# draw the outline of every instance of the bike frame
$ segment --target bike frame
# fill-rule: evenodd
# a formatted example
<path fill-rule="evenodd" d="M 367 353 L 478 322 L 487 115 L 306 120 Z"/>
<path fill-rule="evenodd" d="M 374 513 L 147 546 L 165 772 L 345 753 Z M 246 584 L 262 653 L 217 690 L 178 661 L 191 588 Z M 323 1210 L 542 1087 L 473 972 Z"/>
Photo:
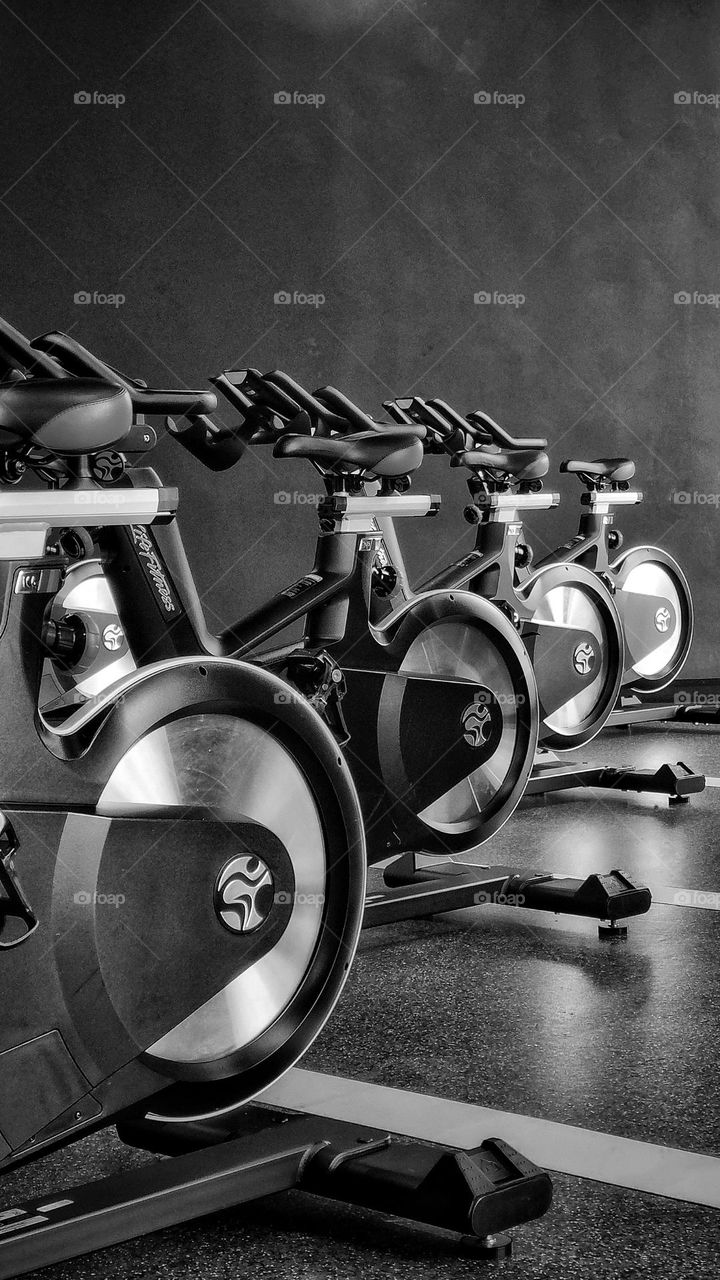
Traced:
<path fill-rule="evenodd" d="M 434 495 L 383 494 L 372 497 L 335 490 L 331 491 L 318 510 L 321 526 L 313 569 L 216 637 L 209 633 L 177 526 L 103 528 L 99 541 L 100 557 L 112 595 L 117 597 L 130 651 L 142 660 L 156 661 L 180 654 L 201 653 L 254 659 L 275 672 L 286 671 L 289 654 L 328 655 L 343 687 L 342 702 L 328 708 L 328 723 L 345 731 L 340 736 L 357 785 L 366 822 L 370 861 L 380 860 L 398 848 L 398 830 L 411 847 L 427 848 L 431 834 L 419 815 L 490 758 L 499 740 L 504 711 L 488 691 L 492 730 L 480 741 L 456 731 L 478 690 L 478 684 L 404 672 L 400 669 L 409 645 L 423 630 L 447 619 L 479 627 L 497 627 L 495 611 L 469 593 L 426 590 L 388 610 L 378 610 L 374 590 L 376 559 L 382 540 L 378 519 L 434 515 L 440 502 Z M 506 787 L 499 791 L 498 806 L 523 789 L 531 763 L 517 736 Z M 305 618 L 303 643 L 270 650 L 266 647 L 291 624 Z M 454 852 L 468 844 L 450 831 L 437 835 L 438 852 Z M 396 740 L 401 718 L 404 743 L 418 745 L 419 754 L 408 766 Z M 427 769 L 427 723 L 434 724 L 433 768 Z M 135 473 L 132 481 L 146 487 L 150 472 Z M 532 724 L 532 704 L 518 712 Z M 517 679 L 528 679 L 518 659 Z M 132 608 L 123 609 L 120 601 L 132 602 Z"/>
<path fill-rule="evenodd" d="M 618 561 L 611 562 L 610 547 L 613 536 L 614 514 L 611 507 L 637 505 L 643 501 L 643 493 L 638 490 L 594 490 L 581 494 L 581 504 L 587 510 L 581 511 L 578 532 L 571 540 L 557 548 L 542 560 L 540 564 L 571 563 L 584 564 L 597 573 L 613 573 Z"/>
<path fill-rule="evenodd" d="M 591 489 L 581 495 L 582 507 L 577 535 L 542 559 L 539 567 L 575 564 L 585 566 L 601 576 L 611 587 L 621 618 L 624 640 L 622 689 L 642 689 L 644 681 L 637 673 L 636 664 L 645 652 L 653 652 L 665 630 L 672 632 L 677 617 L 674 602 L 654 589 L 653 594 L 622 590 L 630 573 L 646 564 L 659 564 L 677 581 L 679 596 L 687 612 L 681 645 L 666 679 L 648 679 L 648 690 L 658 690 L 675 678 L 689 654 L 694 630 L 693 607 L 689 585 L 678 563 L 664 549 L 648 544 L 640 544 L 620 550 L 623 538 L 614 528 L 614 507 L 632 507 L 643 501 L 642 490 L 614 489 Z M 612 559 L 612 552 L 616 547 L 619 553 Z"/>
<path fill-rule="evenodd" d="M 634 506 L 644 499 L 641 490 L 631 490 L 627 484 L 580 475 L 586 489 L 581 498 L 582 509 L 577 535 L 538 562 L 537 571 L 576 564 L 598 576 L 612 592 L 622 630 L 622 652 L 617 659 L 621 669 L 617 692 L 654 692 L 673 680 L 684 663 L 692 642 L 693 612 L 689 586 L 676 560 L 663 550 L 646 544 L 632 547 L 611 558 L 622 545 L 622 536 L 613 529 L 613 506 Z M 503 448 L 545 449 L 545 438 L 516 438 L 503 431 L 490 417 L 478 411 L 463 418 L 444 401 L 400 400 L 385 402 L 395 421 L 418 421 L 431 425 L 452 453 L 464 449 L 468 432 L 480 431 L 479 444 L 490 442 Z M 665 597 L 657 581 L 663 574 L 674 582 L 676 603 Z M 664 671 L 653 668 L 663 654 L 663 635 L 670 634 Z M 681 644 L 676 650 L 673 639 L 680 630 Z M 506 573 L 502 584 L 507 591 L 509 578 Z"/>
<path fill-rule="evenodd" d="M 567 582 L 567 569 L 562 565 L 540 565 L 534 571 L 518 566 L 523 529 L 522 512 L 552 509 L 559 501 L 559 494 L 548 492 L 488 493 L 480 482 L 470 479 L 469 486 L 474 501 L 470 510 L 477 519 L 475 547 L 472 552 L 454 561 L 421 584 L 419 592 L 464 590 L 498 605 L 517 626 L 522 626 L 522 637 L 534 666 L 542 665 L 542 713 L 549 719 L 568 699 L 568 673 L 574 670 L 581 676 L 586 674 L 581 662 L 583 653 L 594 650 L 594 636 L 580 628 L 558 627 L 552 630 L 551 654 L 546 659 L 544 638 L 550 635 L 549 626 L 534 621 L 536 602 L 542 594 Z M 388 603 L 390 609 L 413 598 L 403 554 L 392 519 L 380 515 L 378 522 L 383 540 L 379 555 L 386 558 L 397 574 L 397 586 Z M 543 741 L 561 748 L 563 741 L 549 732 Z M 620 663 L 619 647 L 616 657 Z"/>

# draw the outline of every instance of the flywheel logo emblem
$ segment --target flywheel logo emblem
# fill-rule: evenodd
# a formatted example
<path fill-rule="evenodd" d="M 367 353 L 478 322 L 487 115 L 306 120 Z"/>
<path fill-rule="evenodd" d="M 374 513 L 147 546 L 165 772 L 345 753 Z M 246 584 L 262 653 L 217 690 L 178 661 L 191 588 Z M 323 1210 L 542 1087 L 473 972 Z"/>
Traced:
<path fill-rule="evenodd" d="M 110 624 L 104 628 L 102 635 L 103 644 L 105 648 L 111 651 L 116 651 L 120 649 L 124 641 L 124 633 L 122 627 L 117 624 Z"/>
<path fill-rule="evenodd" d="M 591 644 L 585 641 L 579 644 L 575 649 L 573 655 L 573 665 L 578 674 L 585 675 L 589 674 L 592 670 L 595 664 L 595 652 Z"/>
<path fill-rule="evenodd" d="M 671 615 L 669 610 L 664 605 L 657 610 L 655 617 L 655 625 L 657 630 L 662 633 L 667 632 L 670 626 L 671 620 Z"/>
<path fill-rule="evenodd" d="M 490 712 L 486 701 L 487 695 L 483 693 L 477 693 L 472 701 L 464 710 L 462 714 L 463 739 L 473 748 L 477 748 L 485 744 L 488 740 L 492 726 Z"/>
<path fill-rule="evenodd" d="M 266 864 L 256 856 L 244 855 L 232 860 L 222 869 L 216 883 L 214 894 L 214 906 L 218 918 L 231 932 L 245 934 L 257 929 L 267 918 L 274 902 L 274 880 Z"/>

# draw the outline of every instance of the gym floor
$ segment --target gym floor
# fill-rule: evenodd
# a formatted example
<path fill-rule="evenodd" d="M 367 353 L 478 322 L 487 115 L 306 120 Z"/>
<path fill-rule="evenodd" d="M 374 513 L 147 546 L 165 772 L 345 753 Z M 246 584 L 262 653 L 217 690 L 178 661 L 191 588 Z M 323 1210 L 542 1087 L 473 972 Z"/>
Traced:
<path fill-rule="evenodd" d="M 720 897 L 702 899 L 706 908 L 671 903 L 679 890 L 712 891 L 717 885 L 716 837 L 720 790 L 712 784 L 688 805 L 671 808 L 663 798 L 576 793 L 525 804 L 477 859 L 576 874 L 620 867 L 650 885 L 657 897 L 649 915 L 632 922 L 625 941 L 599 942 L 595 922 L 498 907 L 485 907 L 366 932 L 343 998 L 324 1032 L 301 1064 L 306 1069 L 556 1122 L 548 1167 L 562 1168 L 567 1125 L 587 1130 L 588 1152 L 598 1132 L 670 1149 L 647 1148 L 647 1163 L 666 1163 L 671 1176 L 678 1150 L 720 1157 L 720 1109 L 716 1065 L 720 1020 L 716 958 L 720 947 Z M 380 1216 L 290 1193 L 49 1269 L 46 1280 L 136 1277 L 329 1279 L 333 1277 L 467 1277 L 494 1270 L 455 1242 Z M 643 1167 L 642 1146 L 628 1164 L 618 1151 L 615 1183 L 553 1173 L 554 1205 L 544 1219 L 516 1231 L 513 1260 L 503 1264 L 503 1274 L 525 1280 L 547 1278 L 693 1277 L 718 1274 L 718 1210 L 632 1189 L 633 1165 Z M 3 1203 L 38 1196 L 153 1159 L 123 1147 L 111 1130 L 6 1178 Z M 712 776 L 717 752 L 717 730 L 664 728 L 606 732 L 587 752 L 589 760 L 648 765 L 681 760 Z"/>

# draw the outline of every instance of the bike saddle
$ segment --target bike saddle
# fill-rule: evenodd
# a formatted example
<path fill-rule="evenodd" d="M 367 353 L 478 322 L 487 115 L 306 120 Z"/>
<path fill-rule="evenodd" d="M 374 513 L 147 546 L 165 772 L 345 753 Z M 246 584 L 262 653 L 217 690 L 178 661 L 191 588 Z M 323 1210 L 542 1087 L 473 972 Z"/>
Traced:
<path fill-rule="evenodd" d="M 375 430 L 342 437 L 329 437 L 285 435 L 276 444 L 273 450 L 274 457 L 302 457 L 334 471 L 361 471 L 391 478 L 410 474 L 420 467 L 424 452 L 422 442 L 425 433 L 422 427 L 397 427 L 379 432 Z"/>
<path fill-rule="evenodd" d="M 601 458 L 590 461 L 570 460 L 563 461 L 560 465 L 560 471 L 566 473 L 576 473 L 620 483 L 628 481 L 635 475 L 635 465 L 633 461 L 627 458 L 615 457 L 613 458 Z"/>
<path fill-rule="evenodd" d="M 549 469 L 549 459 L 546 453 L 538 449 L 517 449 L 505 451 L 488 448 L 465 451 L 454 456 L 451 460 L 451 466 L 465 466 L 472 470 L 489 470 L 502 473 L 519 482 L 539 479 L 546 475 Z"/>
<path fill-rule="evenodd" d="M 0 447 L 35 445 L 60 455 L 90 454 L 105 448 L 119 446 L 131 432 L 133 418 L 132 402 L 127 390 L 117 384 L 96 379 L 32 380 L 0 386 Z"/>

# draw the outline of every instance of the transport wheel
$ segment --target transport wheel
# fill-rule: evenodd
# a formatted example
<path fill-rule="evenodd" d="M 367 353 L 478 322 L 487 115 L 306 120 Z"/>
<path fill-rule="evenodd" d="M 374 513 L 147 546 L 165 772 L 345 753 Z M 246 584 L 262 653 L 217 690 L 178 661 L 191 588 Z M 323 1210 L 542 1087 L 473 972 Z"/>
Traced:
<path fill-rule="evenodd" d="M 228 946 L 238 946 L 237 972 L 153 1044 L 142 1057 L 146 1065 L 168 1079 L 169 1087 L 153 1098 L 150 1115 L 166 1120 L 197 1119 L 232 1110 L 269 1085 L 304 1053 L 324 1024 L 339 997 L 356 948 L 364 905 L 366 857 L 359 803 L 346 765 L 332 736 L 318 715 L 277 678 L 253 668 L 245 715 L 208 696 L 205 708 L 191 707 L 152 727 L 123 754 L 109 776 L 96 811 L 107 816 L 167 818 L 182 851 L 182 823 L 193 824 L 186 868 L 180 854 L 172 877 L 162 876 L 148 906 L 147 965 L 150 973 L 154 919 L 172 917 L 174 896 L 181 901 L 180 884 L 193 872 L 199 886 L 198 926 L 227 961 Z M 170 940 L 176 982 L 193 981 L 183 949 L 184 919 L 178 914 Z M 217 836 L 198 852 L 199 816 Z M 251 833 L 250 847 L 232 844 L 232 823 Z M 150 847 L 138 859 L 138 872 L 154 853 Z M 214 660 L 196 668 L 207 677 Z M 137 999 L 152 1000 L 152 993 L 140 990 Z M 142 987 L 143 975 L 129 974 Z"/>
<path fill-rule="evenodd" d="M 494 605 L 471 595 L 472 608 L 465 609 L 460 592 L 432 619 L 424 610 L 410 616 L 398 631 L 397 646 L 405 646 L 398 668 L 399 684 L 390 682 L 379 706 L 378 738 L 381 767 L 389 791 L 396 799 L 397 828 L 407 827 L 411 844 L 428 852 L 461 852 L 478 846 L 499 830 L 512 814 L 523 794 L 534 760 L 537 737 L 537 696 L 532 668 L 525 648 L 513 624 Z"/>
<path fill-rule="evenodd" d="M 595 574 L 580 565 L 557 565 L 540 569 L 522 589 L 530 617 L 524 622 L 522 633 L 531 654 L 540 704 L 540 745 L 553 749 L 572 749 L 587 743 L 600 731 L 614 708 L 621 685 L 623 665 L 623 644 L 620 620 L 610 591 Z"/>
<path fill-rule="evenodd" d="M 615 599 L 621 619 L 625 644 L 625 666 L 623 688 L 636 693 L 650 693 L 662 689 L 677 677 L 689 653 L 693 632 L 693 608 L 689 585 L 679 565 L 671 556 L 656 547 L 641 547 L 629 551 L 611 570 L 617 585 Z"/>

